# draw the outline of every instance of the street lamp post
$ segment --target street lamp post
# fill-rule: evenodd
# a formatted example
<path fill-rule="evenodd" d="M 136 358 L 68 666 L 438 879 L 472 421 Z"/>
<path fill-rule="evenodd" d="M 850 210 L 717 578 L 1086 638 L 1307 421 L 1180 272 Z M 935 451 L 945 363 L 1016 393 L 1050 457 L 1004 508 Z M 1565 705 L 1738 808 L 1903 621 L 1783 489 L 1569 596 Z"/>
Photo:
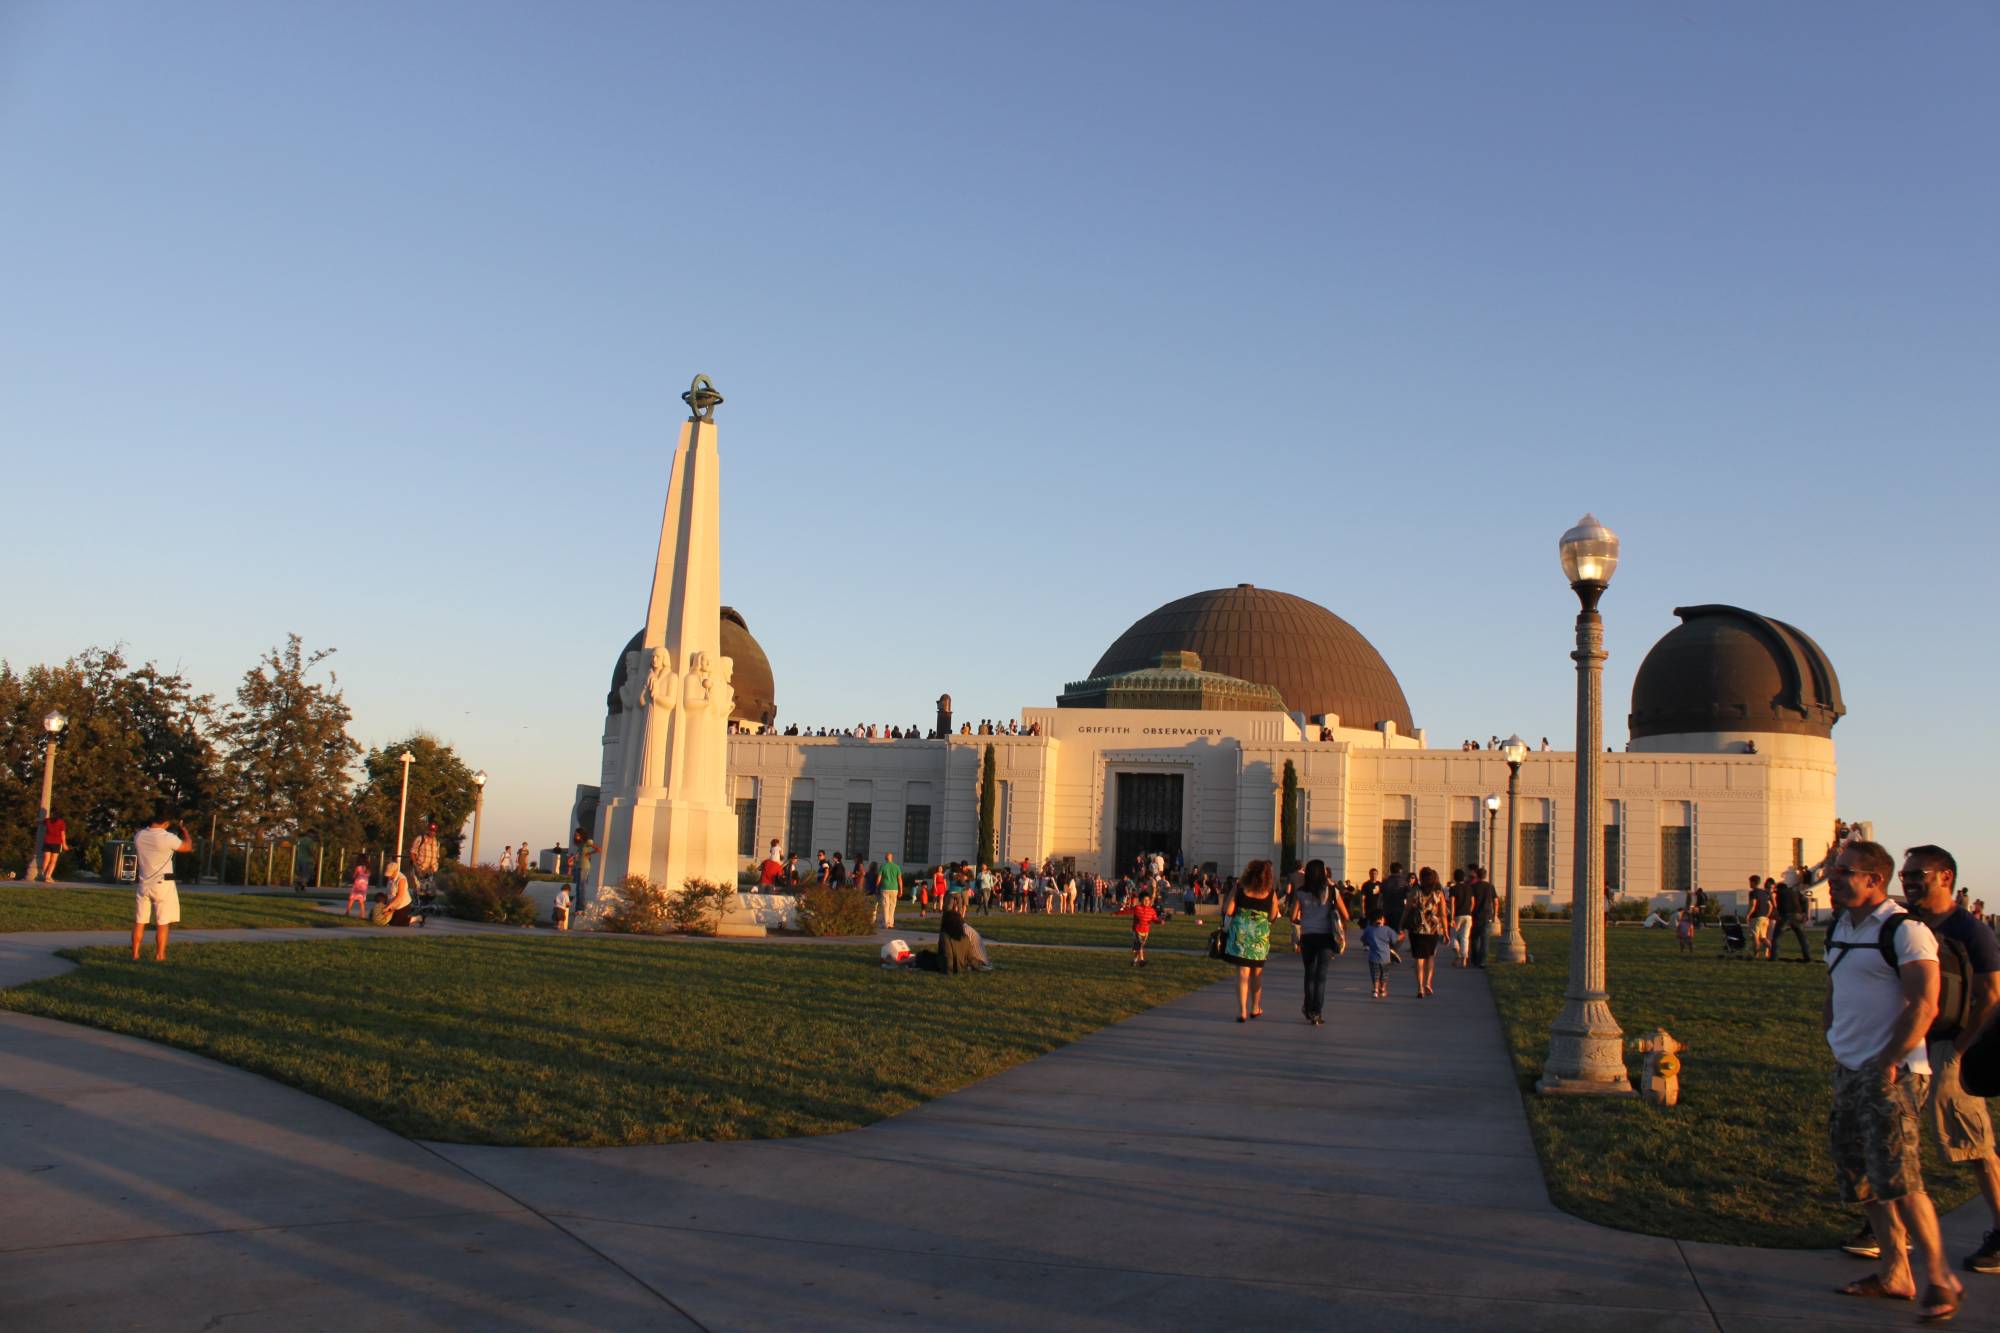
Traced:
<path fill-rule="evenodd" d="M 488 776 L 484 769 L 474 773 L 472 778 L 476 791 L 469 865 L 476 868 L 479 864 L 478 854 L 484 791 Z"/>
<path fill-rule="evenodd" d="M 1500 805 L 1499 796 L 1490 794 L 1483 799 L 1487 817 L 1486 853 L 1483 859 L 1485 872 L 1490 876 L 1497 853 L 1496 838 L 1497 813 Z M 1490 933 L 1498 934 L 1499 930 L 1498 914 L 1493 914 L 1493 918 L 1487 928 Z"/>
<path fill-rule="evenodd" d="M 395 857 L 400 858 L 403 853 L 408 783 L 410 767 L 414 761 L 411 753 L 407 749 L 401 753 L 402 776 L 401 793 L 399 801 L 398 832 L 395 847 Z"/>
<path fill-rule="evenodd" d="M 1596 607 L 1618 563 L 1619 542 L 1615 534 L 1587 513 L 1559 542 L 1562 566 L 1581 604 L 1576 623 L 1577 707 L 1571 957 L 1564 1007 L 1551 1027 L 1549 1052 L 1537 1090 L 1546 1093 L 1632 1093 L 1622 1050 L 1622 1032 L 1611 1013 L 1606 985 L 1600 795 L 1603 629 Z"/>
<path fill-rule="evenodd" d="M 1529 751 L 1526 742 L 1516 734 L 1503 743 L 1502 752 L 1509 768 L 1508 803 L 1509 828 L 1505 890 L 1505 928 L 1494 956 L 1504 963 L 1527 963 L 1529 955 L 1519 927 L 1518 906 L 1518 838 L 1519 834 L 1518 801 L 1519 770 Z"/>
<path fill-rule="evenodd" d="M 48 738 L 45 750 L 45 762 L 35 835 L 31 856 L 30 879 L 41 878 L 48 882 L 53 883 L 53 866 L 47 876 L 40 874 L 47 823 L 52 808 L 53 774 L 61 734 L 67 723 L 65 715 L 53 709 L 43 717 L 43 726 Z"/>

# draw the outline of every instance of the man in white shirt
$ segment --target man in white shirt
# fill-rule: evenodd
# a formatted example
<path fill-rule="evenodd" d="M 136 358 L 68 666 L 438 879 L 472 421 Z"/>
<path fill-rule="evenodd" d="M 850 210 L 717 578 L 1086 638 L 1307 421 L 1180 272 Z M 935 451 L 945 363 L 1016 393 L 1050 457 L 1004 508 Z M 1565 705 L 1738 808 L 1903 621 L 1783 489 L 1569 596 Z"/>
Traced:
<path fill-rule="evenodd" d="M 133 960 L 140 960 L 144 931 L 150 919 L 155 928 L 155 961 L 165 961 L 170 927 L 180 919 L 177 889 L 174 878 L 173 857 L 176 852 L 193 852 L 194 844 L 183 823 L 178 837 L 167 829 L 172 816 L 162 813 L 135 836 L 137 868 L 136 912 L 131 941 Z"/>
<path fill-rule="evenodd" d="M 1921 1303 L 1927 1319 L 1950 1318 L 1963 1290 L 1945 1261 L 1937 1217 L 1921 1177 L 1919 1117 L 1932 1074 L 1924 1037 L 1938 1009 L 1938 946 L 1930 929 L 1886 898 L 1895 863 L 1885 848 L 1871 841 L 1851 840 L 1840 850 L 1830 881 L 1838 915 L 1826 949 L 1829 981 L 1822 1022 L 1836 1063 L 1829 1139 L 1844 1201 L 1863 1203 L 1882 1248 L 1879 1272 L 1843 1288 L 1843 1294 L 1908 1299 L 1918 1296 L 1910 1263 L 1913 1257 L 1926 1271 Z M 1892 941 L 1886 953 L 1881 943 L 1885 930 Z"/>

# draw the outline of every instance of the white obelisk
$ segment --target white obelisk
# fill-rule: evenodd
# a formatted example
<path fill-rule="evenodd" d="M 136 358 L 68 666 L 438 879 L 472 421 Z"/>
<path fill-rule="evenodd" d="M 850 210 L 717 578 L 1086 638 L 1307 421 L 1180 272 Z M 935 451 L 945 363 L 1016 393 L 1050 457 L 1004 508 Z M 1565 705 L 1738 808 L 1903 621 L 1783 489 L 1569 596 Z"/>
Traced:
<path fill-rule="evenodd" d="M 720 652 L 719 497 L 714 408 L 723 401 L 706 376 L 698 375 L 684 399 L 691 409 L 675 451 L 641 646 L 626 654 L 619 773 L 600 800 L 592 905 L 603 904 L 629 875 L 642 876 L 673 892 L 694 877 L 735 887 L 737 824 L 726 773 L 727 725 L 733 703 L 732 662 Z"/>

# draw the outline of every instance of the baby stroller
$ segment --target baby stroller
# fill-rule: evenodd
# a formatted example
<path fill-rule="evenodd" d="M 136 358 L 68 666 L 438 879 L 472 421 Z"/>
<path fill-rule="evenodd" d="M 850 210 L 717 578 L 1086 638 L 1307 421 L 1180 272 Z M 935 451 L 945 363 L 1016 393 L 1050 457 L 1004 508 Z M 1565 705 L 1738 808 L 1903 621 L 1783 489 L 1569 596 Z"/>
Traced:
<path fill-rule="evenodd" d="M 1721 923 L 1722 939 L 1721 958 L 1749 959 L 1747 936 L 1743 925 L 1733 915 L 1724 917 Z"/>

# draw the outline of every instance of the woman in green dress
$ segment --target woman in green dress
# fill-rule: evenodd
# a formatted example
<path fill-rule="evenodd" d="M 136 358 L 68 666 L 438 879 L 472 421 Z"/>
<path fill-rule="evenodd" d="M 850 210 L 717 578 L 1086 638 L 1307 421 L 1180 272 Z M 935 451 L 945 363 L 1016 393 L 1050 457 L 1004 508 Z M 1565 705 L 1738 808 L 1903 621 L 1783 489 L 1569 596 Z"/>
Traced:
<path fill-rule="evenodd" d="M 1272 862 L 1261 859 L 1248 863 L 1225 909 L 1225 960 L 1237 967 L 1238 1023 L 1262 1017 L 1263 969 L 1269 953 L 1271 926 L 1278 910 Z"/>

